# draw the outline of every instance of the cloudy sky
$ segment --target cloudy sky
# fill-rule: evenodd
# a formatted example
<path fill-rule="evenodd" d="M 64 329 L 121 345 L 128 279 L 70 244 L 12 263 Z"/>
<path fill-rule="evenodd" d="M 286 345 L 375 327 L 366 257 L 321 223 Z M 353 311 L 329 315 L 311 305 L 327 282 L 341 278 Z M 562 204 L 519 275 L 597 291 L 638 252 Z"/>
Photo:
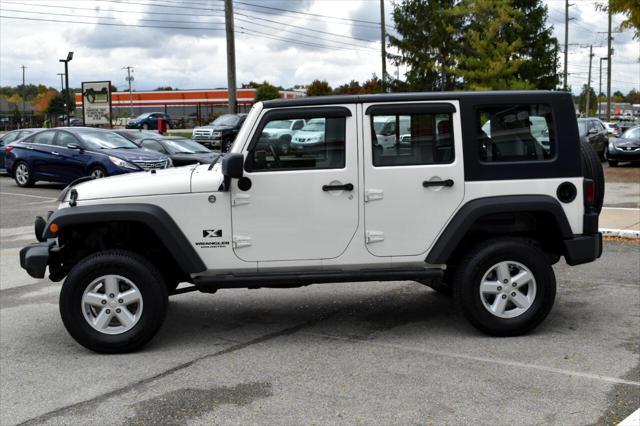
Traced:
<path fill-rule="evenodd" d="M 79 87 L 81 81 L 110 80 L 122 91 L 127 88 L 125 65 L 134 67 L 134 90 L 150 90 L 162 85 L 188 89 L 226 87 L 226 66 L 223 0 L 0 0 L 0 85 L 16 85 L 22 82 L 22 65 L 26 66 L 26 82 L 59 87 L 63 66 L 57 59 L 66 57 L 67 51 L 74 51 L 74 58 L 70 65 L 70 86 Z M 237 83 L 266 80 L 285 87 L 308 83 L 316 78 L 325 79 L 335 86 L 353 79 L 364 80 L 381 71 L 379 30 L 380 10 L 378 0 L 235 0 Z M 596 1 L 574 0 L 571 10 L 569 61 L 569 83 L 576 91 L 587 81 L 589 43 L 594 45 L 593 86 L 598 87 L 599 57 L 606 55 L 606 14 L 595 10 Z M 615 33 L 612 89 L 626 93 L 633 88 L 640 89 L 640 42 L 632 39 L 632 32 Z M 564 41 L 564 0 L 545 0 L 549 6 L 549 22 L 560 42 Z M 392 1 L 386 1 L 387 25 L 392 32 Z M 404 71 L 388 64 L 388 72 Z M 622 20 L 622 16 L 614 16 L 614 26 Z"/>

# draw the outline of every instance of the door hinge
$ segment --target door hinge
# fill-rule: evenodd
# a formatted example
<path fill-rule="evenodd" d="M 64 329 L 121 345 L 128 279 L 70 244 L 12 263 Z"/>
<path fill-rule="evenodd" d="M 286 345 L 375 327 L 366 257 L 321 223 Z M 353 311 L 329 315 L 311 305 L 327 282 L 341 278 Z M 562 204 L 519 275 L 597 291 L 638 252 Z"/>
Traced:
<path fill-rule="evenodd" d="M 376 189 L 366 189 L 365 192 L 364 197 L 364 201 L 367 202 L 375 200 L 380 200 L 384 198 L 383 191 L 384 190 Z"/>
<path fill-rule="evenodd" d="M 234 194 L 232 198 L 232 206 L 244 205 L 250 203 L 250 195 L 248 194 Z"/>
<path fill-rule="evenodd" d="M 233 249 L 238 248 L 247 247 L 252 245 L 252 240 L 250 237 L 244 236 L 234 236 L 233 239 Z"/>
<path fill-rule="evenodd" d="M 381 231 L 366 231 L 365 236 L 365 240 L 367 244 L 371 243 L 384 241 L 384 233 Z"/>

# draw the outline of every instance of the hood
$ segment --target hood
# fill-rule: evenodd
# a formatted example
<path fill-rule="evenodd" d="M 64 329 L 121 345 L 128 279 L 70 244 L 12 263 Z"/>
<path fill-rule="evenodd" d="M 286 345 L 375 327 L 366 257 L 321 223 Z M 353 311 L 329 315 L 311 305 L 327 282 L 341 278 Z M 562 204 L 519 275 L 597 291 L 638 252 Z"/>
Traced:
<path fill-rule="evenodd" d="M 615 147 L 624 147 L 635 148 L 640 147 L 640 140 L 636 139 L 617 138 L 612 141 Z"/>
<path fill-rule="evenodd" d="M 172 154 L 170 157 L 175 165 L 177 162 L 196 161 L 205 164 L 210 164 L 215 158 L 220 155 L 216 153 L 198 153 L 196 154 Z"/>
<path fill-rule="evenodd" d="M 158 170 L 154 173 L 148 172 L 135 172 L 83 182 L 73 187 L 78 193 L 77 201 L 110 198 L 133 197 L 168 194 L 189 193 L 191 189 L 191 175 L 196 166 L 181 167 Z"/>
<path fill-rule="evenodd" d="M 117 157 L 127 161 L 163 161 L 167 159 L 167 156 L 156 152 L 144 149 L 101 149 L 96 152 Z"/>
<path fill-rule="evenodd" d="M 195 130 L 200 129 L 213 129 L 214 131 L 218 131 L 231 130 L 235 127 L 227 125 L 226 125 L 208 125 L 204 126 L 196 127 Z"/>

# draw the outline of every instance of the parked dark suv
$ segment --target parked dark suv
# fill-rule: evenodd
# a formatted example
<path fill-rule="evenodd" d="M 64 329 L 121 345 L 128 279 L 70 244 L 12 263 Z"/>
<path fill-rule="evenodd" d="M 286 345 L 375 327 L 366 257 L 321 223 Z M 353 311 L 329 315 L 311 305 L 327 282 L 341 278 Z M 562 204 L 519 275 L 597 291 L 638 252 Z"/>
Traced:
<path fill-rule="evenodd" d="M 580 118 L 578 122 L 580 140 L 588 143 L 599 156 L 602 161 L 605 157 L 605 150 L 608 144 L 608 131 L 602 122 L 597 118 Z"/>
<path fill-rule="evenodd" d="M 208 125 L 194 128 L 192 136 L 192 139 L 210 148 L 219 147 L 222 152 L 228 152 L 232 145 L 248 114 L 224 114 L 219 117 Z"/>
<path fill-rule="evenodd" d="M 158 119 L 162 118 L 167 121 L 167 128 L 173 128 L 173 123 L 169 115 L 165 113 L 157 112 L 151 112 L 142 114 L 136 118 L 128 122 L 126 126 L 127 129 L 154 129 L 154 130 L 158 129 Z"/>

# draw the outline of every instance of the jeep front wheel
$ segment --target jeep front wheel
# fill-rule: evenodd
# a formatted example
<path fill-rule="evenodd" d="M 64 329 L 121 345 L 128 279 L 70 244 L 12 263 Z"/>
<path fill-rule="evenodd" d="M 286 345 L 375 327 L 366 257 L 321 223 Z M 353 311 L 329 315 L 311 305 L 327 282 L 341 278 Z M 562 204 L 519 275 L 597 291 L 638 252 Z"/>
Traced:
<path fill-rule="evenodd" d="M 60 313 L 66 329 L 77 342 L 91 350 L 104 353 L 123 353 L 135 350 L 147 343 L 156 333 L 162 324 L 166 313 L 168 301 L 167 289 L 158 270 L 144 258 L 134 253 L 120 250 L 110 250 L 93 254 L 80 262 L 72 269 L 63 285 L 60 296 Z"/>
<path fill-rule="evenodd" d="M 460 263 L 454 279 L 454 296 L 466 318 L 478 329 L 489 334 L 499 336 L 512 336 L 526 333 L 541 323 L 549 313 L 555 300 L 556 286 L 555 276 L 547 255 L 540 248 L 526 240 L 515 238 L 502 238 L 490 240 L 472 249 Z"/>

